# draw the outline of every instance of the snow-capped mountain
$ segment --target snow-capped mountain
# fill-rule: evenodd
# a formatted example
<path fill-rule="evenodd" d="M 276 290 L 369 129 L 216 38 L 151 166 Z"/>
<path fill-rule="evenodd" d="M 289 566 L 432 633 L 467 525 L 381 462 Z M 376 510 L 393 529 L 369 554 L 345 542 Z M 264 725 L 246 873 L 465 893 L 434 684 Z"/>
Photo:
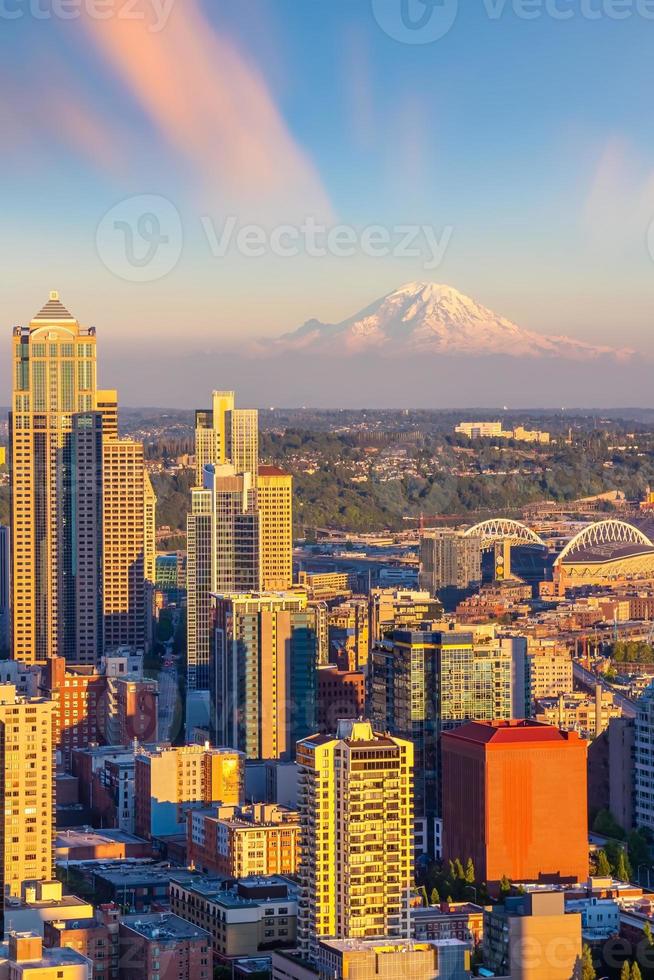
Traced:
<path fill-rule="evenodd" d="M 474 356 L 487 355 L 502 355 L 521 358 L 551 357 L 586 361 L 602 357 L 628 359 L 633 351 L 593 345 L 564 336 L 545 335 L 524 329 L 479 304 L 450 286 L 435 283 L 413 282 L 400 287 L 339 324 L 327 324 L 313 319 L 274 342 L 275 347 L 287 350 L 338 354 L 376 353 L 392 355 L 449 354 Z"/>

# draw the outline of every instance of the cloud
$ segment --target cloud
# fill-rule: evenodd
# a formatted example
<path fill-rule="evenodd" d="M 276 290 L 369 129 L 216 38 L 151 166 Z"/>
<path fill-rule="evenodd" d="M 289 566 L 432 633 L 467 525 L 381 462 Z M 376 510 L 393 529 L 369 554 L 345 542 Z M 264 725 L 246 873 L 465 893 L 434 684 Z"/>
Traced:
<path fill-rule="evenodd" d="M 582 213 L 582 226 L 598 247 L 608 252 L 619 252 L 632 244 L 642 247 L 648 226 L 654 217 L 654 170 L 648 168 L 628 141 L 614 136 L 602 148 L 592 174 Z"/>
<path fill-rule="evenodd" d="M 290 133 L 260 71 L 246 60 L 229 38 L 217 32 L 203 14 L 196 0 L 174 0 L 166 25 L 161 27 L 154 2 L 138 0 L 130 6 L 132 16 L 97 20 L 87 16 L 83 20 L 89 36 L 132 97 L 170 146 L 189 166 L 208 204 L 217 198 L 243 207 L 264 208 L 269 215 L 271 204 L 278 220 L 293 220 L 298 214 L 330 215 L 329 201 L 318 174 L 309 158 Z"/>

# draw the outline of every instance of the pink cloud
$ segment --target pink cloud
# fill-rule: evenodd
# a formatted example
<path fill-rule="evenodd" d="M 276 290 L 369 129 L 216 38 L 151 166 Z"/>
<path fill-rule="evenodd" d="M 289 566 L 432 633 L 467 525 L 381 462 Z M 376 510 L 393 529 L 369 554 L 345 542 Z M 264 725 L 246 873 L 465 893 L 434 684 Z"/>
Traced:
<path fill-rule="evenodd" d="M 88 34 L 128 91 L 175 152 L 191 166 L 201 185 L 201 191 L 227 200 L 262 207 L 274 202 L 281 217 L 288 217 L 284 209 L 328 215 L 330 206 L 316 169 L 290 133 L 261 74 L 226 37 L 217 33 L 206 19 L 195 0 L 175 1 L 166 25 L 156 31 L 154 4 L 137 0 L 132 17 L 97 20 L 87 16 L 84 21 Z"/>

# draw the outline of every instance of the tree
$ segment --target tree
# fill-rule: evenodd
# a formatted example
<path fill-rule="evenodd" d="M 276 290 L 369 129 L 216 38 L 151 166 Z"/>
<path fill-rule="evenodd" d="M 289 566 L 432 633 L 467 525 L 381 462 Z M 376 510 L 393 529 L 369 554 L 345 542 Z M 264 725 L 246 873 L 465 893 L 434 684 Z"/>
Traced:
<path fill-rule="evenodd" d="M 596 980 L 597 975 L 593 964 L 592 953 L 588 945 L 584 944 L 582 953 L 581 968 L 581 980 Z"/>
<path fill-rule="evenodd" d="M 469 884 L 474 885 L 475 881 L 475 870 L 472 858 L 468 858 L 465 870 L 465 881 Z"/>
<path fill-rule="evenodd" d="M 422 885 L 419 890 L 420 897 L 422 898 L 423 906 L 428 906 L 429 904 L 426 887 Z"/>
<path fill-rule="evenodd" d="M 631 969 L 631 980 L 642 980 L 642 974 L 639 966 L 637 963 L 633 963 Z"/>
<path fill-rule="evenodd" d="M 597 814 L 593 823 L 593 830 L 597 833 L 601 835 L 619 840 L 625 840 L 625 831 L 617 822 L 611 813 L 608 809 L 602 809 Z"/>
<path fill-rule="evenodd" d="M 605 850 L 601 849 L 597 855 L 597 875 L 601 877 L 609 877 L 612 873 L 611 866 Z"/>
<path fill-rule="evenodd" d="M 456 858 L 454 864 L 455 875 L 457 879 L 461 880 L 465 880 L 465 874 L 461 860 L 458 858 Z"/>
<path fill-rule="evenodd" d="M 507 876 L 503 875 L 500 882 L 500 895 L 503 900 L 510 892 L 511 888 L 511 884 Z"/>
<path fill-rule="evenodd" d="M 430 902 L 431 905 L 436 905 L 440 904 L 441 898 L 440 900 L 440 895 L 438 890 L 435 886 L 431 891 Z"/>
<path fill-rule="evenodd" d="M 624 851 L 621 851 L 615 869 L 616 876 L 620 881 L 627 882 L 629 879 L 629 875 L 627 861 Z"/>
<path fill-rule="evenodd" d="M 620 980 L 631 980 L 631 972 L 629 962 L 625 961 L 622 966 L 620 976 Z"/>

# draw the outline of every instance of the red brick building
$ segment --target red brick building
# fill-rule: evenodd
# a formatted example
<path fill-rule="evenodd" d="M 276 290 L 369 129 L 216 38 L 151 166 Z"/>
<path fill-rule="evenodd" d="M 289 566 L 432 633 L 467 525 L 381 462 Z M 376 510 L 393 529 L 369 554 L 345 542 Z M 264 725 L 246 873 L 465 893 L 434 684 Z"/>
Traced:
<path fill-rule="evenodd" d="M 443 850 L 445 859 L 473 860 L 478 879 L 496 886 L 504 875 L 515 882 L 578 881 L 588 878 L 587 781 L 587 745 L 576 732 L 565 732 L 551 726 L 529 720 L 513 721 L 472 722 L 442 735 L 443 798 Z"/>
<path fill-rule="evenodd" d="M 118 935 L 120 910 L 116 904 L 99 905 L 94 918 L 62 921 L 49 921 L 44 923 L 44 945 L 49 948 L 73 948 L 91 960 L 93 964 L 93 980 L 118 980 L 120 975 Z"/>
<path fill-rule="evenodd" d="M 361 671 L 342 670 L 334 666 L 319 668 L 317 672 L 316 699 L 316 723 L 319 732 L 328 734 L 335 731 L 339 718 L 361 718 L 365 712 L 365 674 Z"/>
<path fill-rule="evenodd" d="M 156 976 L 161 980 L 211 980 L 213 973 L 213 954 L 212 939 L 209 933 L 172 913 L 163 913 L 151 915 L 136 915 L 123 917 L 119 929 L 121 980 L 142 980 Z"/>

